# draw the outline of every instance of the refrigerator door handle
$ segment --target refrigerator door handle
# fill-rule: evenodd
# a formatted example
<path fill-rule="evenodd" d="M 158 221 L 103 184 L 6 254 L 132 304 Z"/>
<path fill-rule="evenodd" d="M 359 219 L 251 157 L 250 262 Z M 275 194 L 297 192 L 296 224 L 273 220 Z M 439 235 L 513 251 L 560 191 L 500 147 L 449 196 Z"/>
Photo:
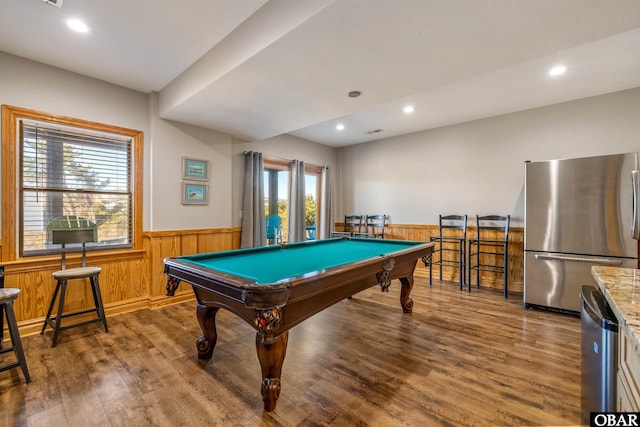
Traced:
<path fill-rule="evenodd" d="M 633 191 L 632 196 L 632 223 L 631 228 L 632 238 L 636 240 L 640 240 L 640 216 L 639 207 L 640 185 L 640 171 L 636 170 L 631 172 L 632 180 L 632 187 Z"/>
<path fill-rule="evenodd" d="M 538 260 L 552 260 L 563 261 L 586 262 L 593 264 L 608 266 L 619 266 L 623 264 L 623 260 L 615 258 L 590 257 L 586 256 L 568 255 L 545 253 L 535 253 L 534 258 Z"/>

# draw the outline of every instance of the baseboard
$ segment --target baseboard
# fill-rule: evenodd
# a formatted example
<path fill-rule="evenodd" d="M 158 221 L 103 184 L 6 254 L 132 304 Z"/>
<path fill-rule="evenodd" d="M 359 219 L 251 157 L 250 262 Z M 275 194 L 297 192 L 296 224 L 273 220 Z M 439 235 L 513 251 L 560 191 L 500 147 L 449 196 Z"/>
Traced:
<path fill-rule="evenodd" d="M 181 292 L 176 292 L 175 296 L 168 297 L 166 296 L 154 297 L 150 298 L 150 309 L 156 309 L 180 303 L 191 300 L 195 300 L 195 296 L 192 290 L 188 288 L 188 290 Z"/>

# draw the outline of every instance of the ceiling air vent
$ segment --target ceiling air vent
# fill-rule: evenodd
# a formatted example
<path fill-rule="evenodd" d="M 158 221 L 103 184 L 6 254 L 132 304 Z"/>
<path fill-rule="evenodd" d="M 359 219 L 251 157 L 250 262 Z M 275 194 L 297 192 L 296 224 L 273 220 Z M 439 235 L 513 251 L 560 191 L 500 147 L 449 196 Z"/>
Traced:
<path fill-rule="evenodd" d="M 64 0 L 41 0 L 44 2 L 57 7 L 60 8 L 62 7 L 63 1 Z"/>

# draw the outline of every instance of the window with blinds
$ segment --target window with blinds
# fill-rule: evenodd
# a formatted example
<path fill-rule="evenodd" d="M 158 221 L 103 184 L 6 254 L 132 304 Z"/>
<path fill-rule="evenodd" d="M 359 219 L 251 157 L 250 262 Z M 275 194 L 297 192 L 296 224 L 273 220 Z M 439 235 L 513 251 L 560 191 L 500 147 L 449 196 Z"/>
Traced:
<path fill-rule="evenodd" d="M 21 206 L 20 217 L 21 221 L 20 238 L 22 255 L 35 255 L 58 249 L 60 245 L 53 245 L 51 238 L 53 228 L 90 228 L 94 230 L 94 241 L 86 246 L 111 247 L 132 247 L 132 209 L 133 197 L 132 174 L 132 138 L 115 135 L 95 133 L 80 129 L 60 127 L 47 123 L 20 121 L 21 153 L 21 172 L 19 202 Z"/>

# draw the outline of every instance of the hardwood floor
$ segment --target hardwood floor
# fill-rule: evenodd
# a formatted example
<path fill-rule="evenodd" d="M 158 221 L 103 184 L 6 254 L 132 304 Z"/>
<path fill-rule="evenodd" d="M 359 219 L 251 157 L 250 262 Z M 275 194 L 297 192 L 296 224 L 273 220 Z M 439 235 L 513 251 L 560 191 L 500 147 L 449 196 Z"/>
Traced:
<path fill-rule="evenodd" d="M 195 300 L 151 311 L 144 310 L 108 318 L 110 333 L 93 324 L 61 332 L 57 347 L 51 349 L 51 332 L 22 338 L 33 382 L 26 384 L 19 369 L 0 373 L 0 426 L 171 426 L 220 425 L 247 426 L 272 425 L 418 426 L 579 425 L 580 379 L 580 320 L 575 317 L 522 308 L 522 296 L 515 294 L 505 301 L 499 291 L 486 290 L 458 291 L 457 283 L 435 282 L 430 289 L 427 279 L 415 278 L 413 314 L 403 314 L 399 304 L 399 282 L 394 281 L 388 294 L 375 287 L 342 301 L 292 329 L 282 374 L 282 391 L 274 412 L 263 413 L 260 391 L 260 369 L 254 345 L 255 330 L 239 318 L 221 309 L 217 321 L 219 336 L 213 359 L 206 361 L 197 360 L 195 341 L 201 334 L 195 315 Z"/>

